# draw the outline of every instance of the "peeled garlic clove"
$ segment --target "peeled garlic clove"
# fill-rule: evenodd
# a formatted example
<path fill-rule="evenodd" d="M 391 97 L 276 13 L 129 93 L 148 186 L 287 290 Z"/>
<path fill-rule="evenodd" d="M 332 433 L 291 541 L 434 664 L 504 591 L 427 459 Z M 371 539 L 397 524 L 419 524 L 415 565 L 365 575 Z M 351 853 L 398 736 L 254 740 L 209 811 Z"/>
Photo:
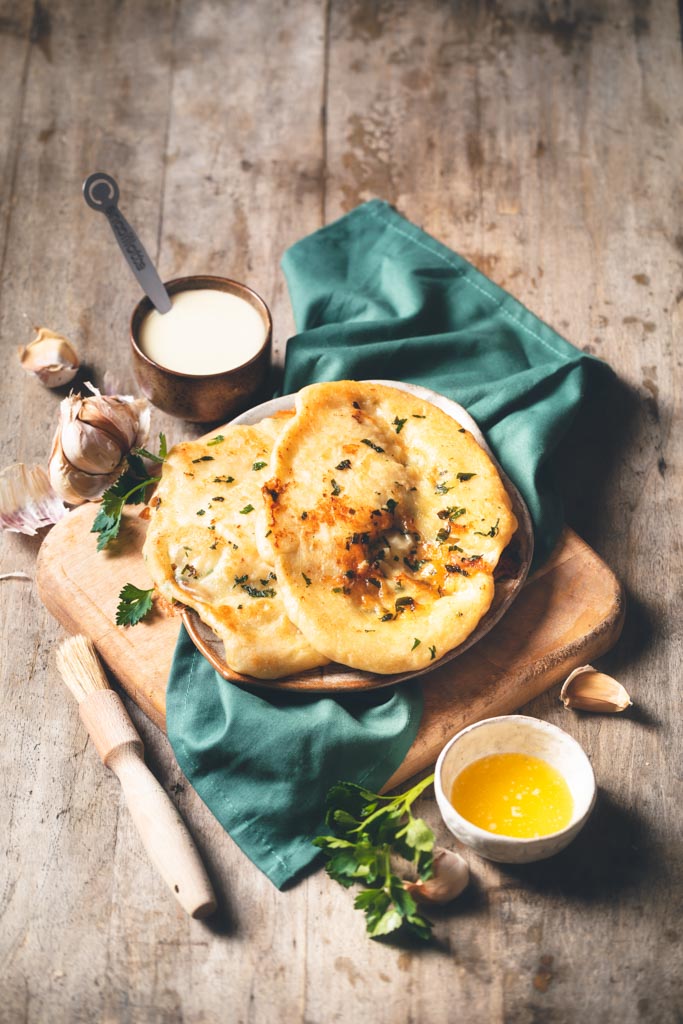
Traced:
<path fill-rule="evenodd" d="M 629 694 L 621 684 L 610 676 L 598 671 L 588 664 L 574 670 L 563 684 L 560 694 L 560 698 L 566 708 L 570 708 L 603 713 L 617 713 L 623 711 L 632 704 Z"/>
<path fill-rule="evenodd" d="M 22 368 L 36 376 L 46 386 L 52 388 L 62 386 L 72 381 L 79 369 L 79 359 L 74 347 L 65 337 L 43 327 L 38 329 L 36 338 L 26 346 L 17 349 Z"/>
<path fill-rule="evenodd" d="M 469 880 L 469 869 L 466 861 L 458 854 L 453 851 L 439 848 L 433 855 L 434 873 L 431 879 L 412 882 L 404 882 L 404 887 L 408 893 L 421 902 L 436 904 L 445 904 L 460 895 L 467 885 Z"/>
<path fill-rule="evenodd" d="M 62 502 L 53 491 L 46 471 L 40 466 L 30 467 L 20 463 L 8 467 L 0 473 L 0 529 L 34 536 L 40 528 L 54 524 L 64 516 L 67 510 Z"/>

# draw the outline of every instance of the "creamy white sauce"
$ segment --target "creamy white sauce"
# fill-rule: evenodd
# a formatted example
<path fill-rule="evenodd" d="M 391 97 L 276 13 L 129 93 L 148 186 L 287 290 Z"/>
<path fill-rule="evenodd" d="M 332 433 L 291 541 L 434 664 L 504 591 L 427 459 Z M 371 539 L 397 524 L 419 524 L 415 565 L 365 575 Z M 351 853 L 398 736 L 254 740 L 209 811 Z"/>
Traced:
<path fill-rule="evenodd" d="M 143 321 L 140 328 L 138 342 L 140 349 L 151 359 L 170 370 L 191 375 L 200 375 L 224 372 L 244 364 L 256 355 L 265 340 L 266 327 L 257 310 L 245 300 L 231 293 L 212 289 L 198 289 L 179 292 L 171 296 L 172 309 L 162 316 L 154 309 Z"/>

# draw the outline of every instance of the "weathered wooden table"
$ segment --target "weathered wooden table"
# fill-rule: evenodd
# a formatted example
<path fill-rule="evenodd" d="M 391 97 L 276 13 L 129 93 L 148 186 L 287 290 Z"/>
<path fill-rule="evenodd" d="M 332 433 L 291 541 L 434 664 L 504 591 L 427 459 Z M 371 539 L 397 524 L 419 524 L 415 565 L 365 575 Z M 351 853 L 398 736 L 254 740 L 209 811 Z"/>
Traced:
<path fill-rule="evenodd" d="M 150 762 L 190 823 L 220 892 L 224 913 L 211 925 L 186 920 L 149 866 L 112 777 L 102 769 L 54 669 L 54 648 L 62 634 L 26 581 L 1 581 L 0 1018 L 3 1022 L 378 1022 L 671 1022 L 681 1020 L 681 897 L 680 506 L 680 421 L 683 105 L 679 16 L 675 0 L 510 0 L 506 3 L 301 0 L 291 2 L 0 0 L 0 337 L 2 344 L 1 464 L 45 462 L 59 398 L 23 375 L 14 353 L 36 324 L 47 324 L 75 340 L 95 381 L 114 370 L 124 391 L 133 388 L 125 331 L 138 289 L 99 222 L 80 198 L 80 181 L 92 169 L 110 170 L 122 184 L 122 205 L 167 277 L 206 270 L 246 280 L 268 299 L 274 314 L 278 360 L 293 326 L 279 259 L 287 245 L 367 198 L 379 195 L 465 256 L 580 346 L 607 359 L 619 374 L 608 403 L 587 413 L 556 459 L 569 520 L 624 580 L 631 600 L 625 632 L 616 650 L 602 662 L 631 690 L 636 707 L 621 717 L 582 716 L 562 710 L 554 690 L 526 710 L 570 729 L 591 755 L 602 795 L 587 831 L 562 856 L 541 865 L 509 870 L 472 859 L 474 885 L 438 922 L 435 947 L 421 951 L 370 942 L 349 895 L 320 873 L 281 894 L 242 856 L 181 778 L 164 736 L 136 712 Z M 0 571 L 33 570 L 40 539 L 1 535 Z M 154 426 L 178 441 L 187 427 L 157 414 Z M 419 808 L 445 840 L 432 797 Z"/>

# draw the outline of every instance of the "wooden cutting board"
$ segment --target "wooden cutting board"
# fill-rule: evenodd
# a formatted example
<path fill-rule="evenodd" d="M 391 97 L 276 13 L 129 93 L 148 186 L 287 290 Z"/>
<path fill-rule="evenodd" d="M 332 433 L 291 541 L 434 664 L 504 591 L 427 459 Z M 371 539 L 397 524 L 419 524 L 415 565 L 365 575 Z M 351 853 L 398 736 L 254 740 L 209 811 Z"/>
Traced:
<path fill-rule="evenodd" d="M 434 762 L 446 740 L 464 726 L 485 717 L 511 713 L 565 677 L 574 668 L 604 654 L 617 640 L 623 623 L 624 603 L 620 584 L 598 555 L 572 531 L 566 527 L 551 557 L 529 580 L 501 622 L 471 650 L 421 678 L 425 704 L 420 730 L 402 765 L 387 783 L 387 788 L 397 785 Z M 52 529 L 41 546 L 37 569 L 37 588 L 43 602 L 69 633 L 82 632 L 92 640 L 111 674 L 134 701 L 161 729 L 165 728 L 165 689 L 180 624 L 179 614 L 159 607 L 136 627 L 125 628 L 114 625 L 119 591 L 127 581 L 144 588 L 152 586 L 140 553 L 147 524 L 134 513 L 126 513 L 118 541 L 105 552 L 96 552 L 96 538 L 90 531 L 97 507 L 87 504 L 69 514 Z"/>

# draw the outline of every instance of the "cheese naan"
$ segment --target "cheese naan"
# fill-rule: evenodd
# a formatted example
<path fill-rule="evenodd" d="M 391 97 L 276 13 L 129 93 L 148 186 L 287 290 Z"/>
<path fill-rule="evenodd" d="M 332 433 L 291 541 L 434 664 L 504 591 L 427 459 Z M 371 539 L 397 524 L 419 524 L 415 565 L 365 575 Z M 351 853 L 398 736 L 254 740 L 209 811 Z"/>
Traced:
<path fill-rule="evenodd" d="M 401 673 L 427 667 L 467 639 L 491 604 L 494 593 L 493 570 L 517 526 L 506 490 L 492 461 L 467 430 L 433 405 L 400 390 L 377 384 L 344 381 L 307 386 L 296 396 L 296 413 L 277 438 L 271 457 L 271 476 L 263 488 L 266 511 L 260 544 L 269 551 L 278 580 L 278 592 L 291 619 L 311 644 L 333 661 L 375 673 Z"/>
<path fill-rule="evenodd" d="M 260 557 L 255 543 L 255 520 L 263 510 L 261 487 L 267 474 L 272 446 L 286 419 L 268 419 L 255 426 L 229 426 L 213 439 L 181 443 L 172 449 L 164 464 L 161 479 L 150 505 L 152 510 L 143 553 L 153 581 L 163 596 L 194 608 L 224 643 L 226 664 L 235 671 L 259 678 L 279 678 L 327 663 L 327 658 L 316 651 L 287 617 L 273 564 Z"/>

